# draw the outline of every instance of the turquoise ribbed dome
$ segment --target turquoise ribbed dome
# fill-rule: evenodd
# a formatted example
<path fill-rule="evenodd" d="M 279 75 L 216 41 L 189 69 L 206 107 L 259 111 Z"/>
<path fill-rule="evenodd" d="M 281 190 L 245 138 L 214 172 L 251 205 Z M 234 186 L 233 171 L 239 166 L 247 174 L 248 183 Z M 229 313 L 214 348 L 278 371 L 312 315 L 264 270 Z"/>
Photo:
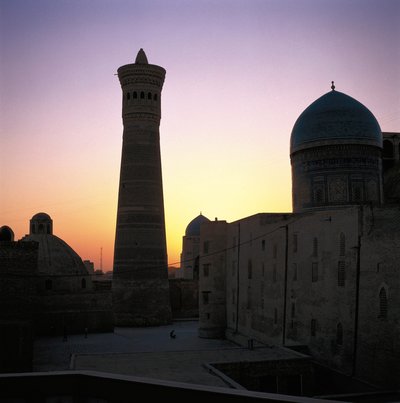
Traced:
<path fill-rule="evenodd" d="M 198 216 L 189 223 L 187 227 L 185 232 L 185 236 L 200 236 L 200 228 L 202 223 L 205 222 L 209 222 L 210 220 L 206 217 L 201 214 Z"/>
<path fill-rule="evenodd" d="M 332 91 L 320 97 L 304 110 L 297 120 L 292 130 L 291 137 L 290 150 L 291 154 L 299 150 L 322 145 L 339 144 L 364 144 L 382 147 L 382 136 L 380 127 L 374 115 L 363 105 L 352 97 L 338 91 L 332 90 Z"/>

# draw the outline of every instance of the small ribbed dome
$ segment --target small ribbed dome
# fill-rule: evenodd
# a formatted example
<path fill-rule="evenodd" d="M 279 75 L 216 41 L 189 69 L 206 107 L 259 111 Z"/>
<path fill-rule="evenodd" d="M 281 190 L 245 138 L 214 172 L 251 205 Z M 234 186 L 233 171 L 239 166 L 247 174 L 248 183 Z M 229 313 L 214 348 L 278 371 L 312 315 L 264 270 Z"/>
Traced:
<path fill-rule="evenodd" d="M 200 236 L 200 228 L 202 223 L 211 221 L 209 219 L 201 214 L 198 216 L 189 223 L 187 227 L 185 232 L 185 236 Z"/>
<path fill-rule="evenodd" d="M 338 144 L 364 144 L 382 147 L 382 136 L 380 127 L 374 115 L 363 105 L 352 97 L 338 91 L 332 90 L 332 91 L 320 97 L 304 110 L 297 120 L 293 128 L 291 135 L 291 140 L 290 149 L 291 154 L 299 150 L 321 145 Z"/>

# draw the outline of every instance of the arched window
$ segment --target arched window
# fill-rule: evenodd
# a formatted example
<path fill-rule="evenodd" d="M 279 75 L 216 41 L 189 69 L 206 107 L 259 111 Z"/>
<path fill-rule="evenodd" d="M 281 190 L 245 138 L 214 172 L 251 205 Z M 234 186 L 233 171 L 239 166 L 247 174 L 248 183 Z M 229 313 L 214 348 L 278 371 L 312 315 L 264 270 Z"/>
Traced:
<path fill-rule="evenodd" d="M 383 286 L 380 290 L 379 295 L 379 318 L 386 319 L 387 317 L 388 306 L 387 303 L 387 296 L 386 291 L 384 287 Z"/>
<path fill-rule="evenodd" d="M 81 287 L 82 289 L 86 289 L 86 279 L 83 278 L 81 281 Z"/>
<path fill-rule="evenodd" d="M 336 344 L 339 345 L 343 345 L 343 328 L 341 323 L 339 323 L 337 324 L 336 337 Z"/>
<path fill-rule="evenodd" d="M 140 93 L 140 98 L 143 99 L 145 98 L 145 95 L 143 91 Z"/>
<path fill-rule="evenodd" d="M 342 231 L 339 236 L 339 255 L 341 256 L 345 256 L 345 252 L 346 244 L 345 235 Z"/>
<path fill-rule="evenodd" d="M 31 227 L 31 233 L 35 234 L 36 233 L 35 224 L 32 224 Z"/>
<path fill-rule="evenodd" d="M 151 100 L 152 99 L 152 95 L 149 91 L 148 93 L 148 99 Z"/>
<path fill-rule="evenodd" d="M 388 141 L 387 139 L 383 141 L 383 158 L 394 158 L 394 149 L 393 144 L 389 139 Z"/>
<path fill-rule="evenodd" d="M 127 96 L 127 100 L 131 99 L 130 98 L 130 93 L 128 91 Z"/>
<path fill-rule="evenodd" d="M 44 233 L 44 228 L 43 224 L 39 224 L 38 228 L 38 232 L 40 233 Z"/>
<path fill-rule="evenodd" d="M 315 236 L 313 239 L 313 256 L 316 257 L 318 256 L 318 240 Z"/>
<path fill-rule="evenodd" d="M 135 90 L 133 93 L 133 99 L 137 99 L 137 93 Z"/>

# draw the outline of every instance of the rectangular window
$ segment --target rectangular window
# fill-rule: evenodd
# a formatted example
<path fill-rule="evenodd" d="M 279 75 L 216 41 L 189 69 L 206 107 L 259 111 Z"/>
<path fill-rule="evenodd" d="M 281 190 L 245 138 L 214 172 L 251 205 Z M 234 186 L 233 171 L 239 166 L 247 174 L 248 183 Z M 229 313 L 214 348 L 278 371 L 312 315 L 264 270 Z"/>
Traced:
<path fill-rule="evenodd" d="M 310 323 L 311 332 L 311 336 L 314 337 L 316 336 L 316 319 L 311 319 L 311 325 Z"/>
<path fill-rule="evenodd" d="M 210 264 L 203 264 L 203 273 L 204 277 L 208 277 L 209 275 Z"/>
<path fill-rule="evenodd" d="M 209 241 L 204 241 L 203 246 L 203 253 L 206 254 L 209 252 Z"/>
<path fill-rule="evenodd" d="M 252 279 L 252 261 L 250 258 L 248 261 L 248 279 Z"/>
<path fill-rule="evenodd" d="M 296 233 L 294 234 L 293 235 L 293 240 L 292 238 L 293 246 L 293 253 L 297 253 L 298 249 L 298 234 Z"/>
<path fill-rule="evenodd" d="M 313 250 L 312 255 L 313 257 L 317 257 L 318 255 L 318 240 L 319 239 L 315 238 L 313 240 Z"/>
<path fill-rule="evenodd" d="M 251 287 L 248 287 L 247 294 L 247 309 L 251 309 L 252 305 L 252 298 L 251 291 Z"/>
<path fill-rule="evenodd" d="M 262 251 L 265 251 L 265 240 L 262 240 L 261 243 L 261 247 Z"/>
<path fill-rule="evenodd" d="M 204 305 L 208 305 L 209 301 L 209 297 L 210 291 L 203 291 L 202 294 L 203 303 Z"/>
<path fill-rule="evenodd" d="M 340 287 L 344 287 L 345 285 L 345 261 L 339 261 L 338 264 L 338 286 Z"/>
<path fill-rule="evenodd" d="M 293 263 L 292 265 L 293 277 L 293 281 L 297 281 L 298 274 L 297 273 L 297 263 Z"/>
<path fill-rule="evenodd" d="M 312 265 L 312 282 L 317 282 L 318 280 L 318 262 L 313 262 Z"/>

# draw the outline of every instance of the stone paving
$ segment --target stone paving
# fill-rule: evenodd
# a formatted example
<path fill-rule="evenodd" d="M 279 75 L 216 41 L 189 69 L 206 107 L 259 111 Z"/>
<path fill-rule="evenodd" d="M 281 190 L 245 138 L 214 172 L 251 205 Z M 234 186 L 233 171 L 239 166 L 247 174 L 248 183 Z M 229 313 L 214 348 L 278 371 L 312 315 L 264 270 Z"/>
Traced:
<path fill-rule="evenodd" d="M 258 360 L 284 358 L 293 358 L 294 354 L 278 348 L 256 348 L 252 350 L 240 347 L 226 340 L 201 339 L 197 335 L 197 321 L 176 322 L 171 325 L 151 328 L 116 328 L 114 333 L 90 334 L 85 338 L 83 334 L 69 336 L 66 342 L 62 337 L 38 339 L 35 343 L 34 354 L 34 371 L 48 371 L 74 369 L 100 371 L 198 384 L 227 387 L 226 383 L 221 379 L 208 371 L 202 364 L 216 362 L 254 361 Z M 176 338 L 170 338 L 170 330 L 175 330 Z"/>

